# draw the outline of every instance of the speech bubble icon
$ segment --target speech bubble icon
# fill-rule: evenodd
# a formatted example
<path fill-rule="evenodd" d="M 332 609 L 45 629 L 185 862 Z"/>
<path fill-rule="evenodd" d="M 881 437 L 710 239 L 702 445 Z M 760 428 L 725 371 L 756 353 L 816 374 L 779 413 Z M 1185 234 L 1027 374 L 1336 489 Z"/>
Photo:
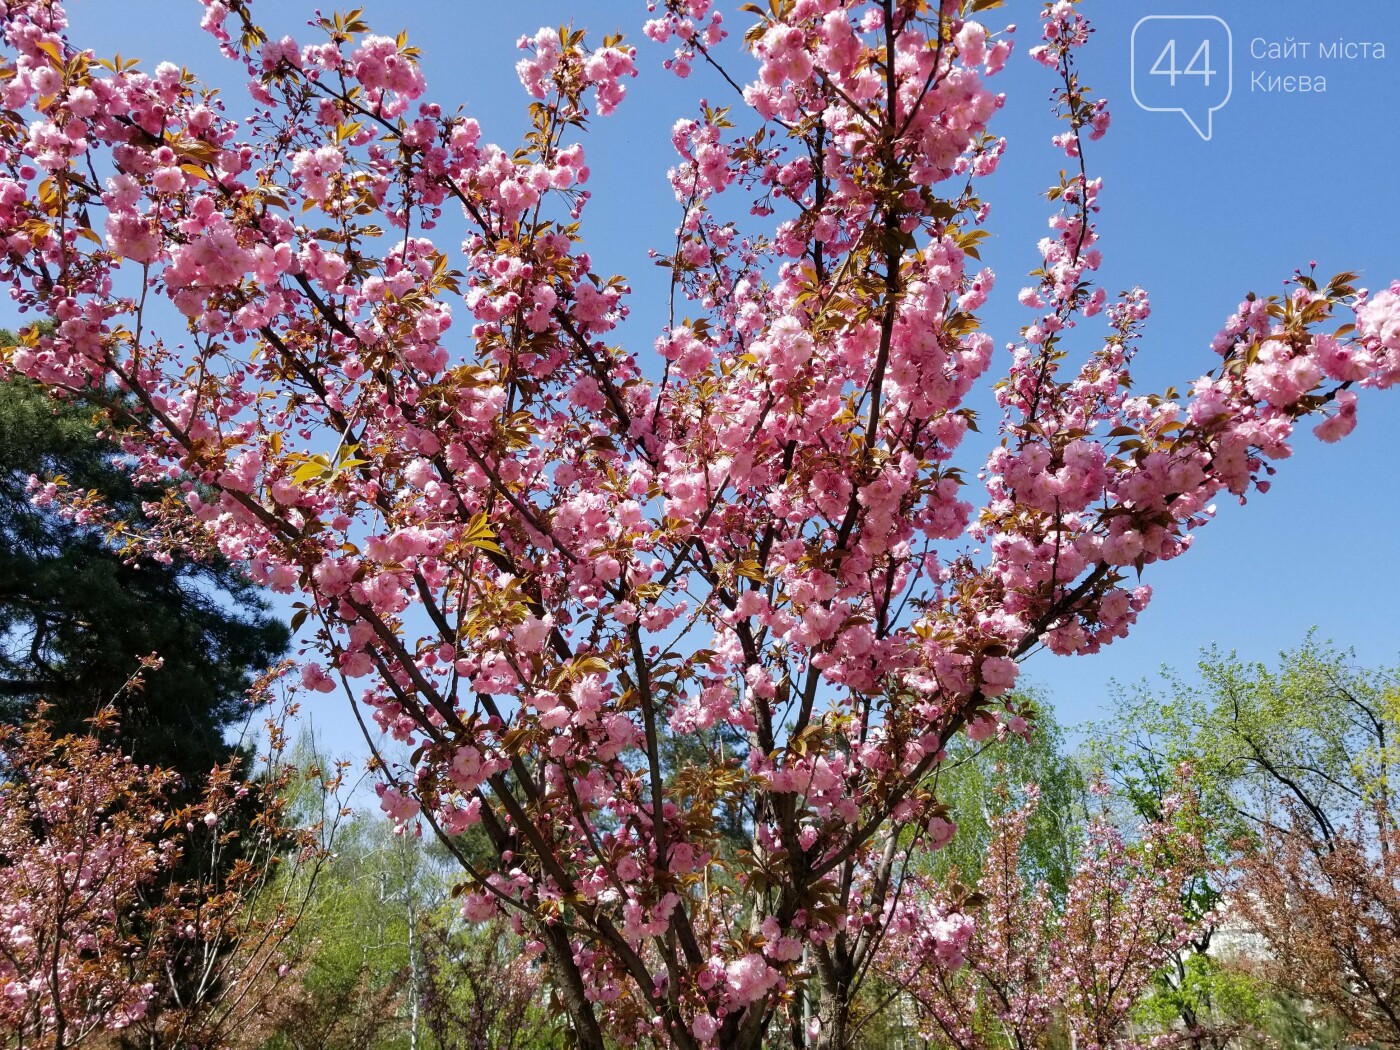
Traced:
<path fill-rule="evenodd" d="M 1209 15 L 1154 15 L 1141 18 L 1134 27 L 1131 40 L 1131 85 L 1135 103 L 1147 112 L 1180 112 L 1205 142 L 1212 138 L 1213 114 L 1229 102 L 1233 85 L 1233 39 L 1229 25 L 1220 17 Z"/>

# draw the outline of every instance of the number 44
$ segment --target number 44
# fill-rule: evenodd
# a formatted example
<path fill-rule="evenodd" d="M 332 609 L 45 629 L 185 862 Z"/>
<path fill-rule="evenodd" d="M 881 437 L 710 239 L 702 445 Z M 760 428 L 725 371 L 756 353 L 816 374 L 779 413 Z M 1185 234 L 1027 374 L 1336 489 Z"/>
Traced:
<path fill-rule="evenodd" d="M 1174 37 L 1168 41 L 1151 68 L 1150 74 L 1170 77 L 1169 86 L 1175 88 L 1178 76 L 1201 76 L 1203 85 L 1210 86 L 1211 78 L 1218 72 L 1210 65 L 1210 39 L 1203 40 L 1184 69 L 1177 67 L 1177 42 Z"/>

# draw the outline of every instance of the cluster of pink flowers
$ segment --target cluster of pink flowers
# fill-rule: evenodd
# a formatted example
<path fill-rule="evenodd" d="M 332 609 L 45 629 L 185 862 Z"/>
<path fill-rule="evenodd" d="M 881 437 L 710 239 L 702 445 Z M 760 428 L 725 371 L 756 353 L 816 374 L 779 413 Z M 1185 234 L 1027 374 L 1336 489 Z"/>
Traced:
<path fill-rule="evenodd" d="M 679 42 L 672 57 L 665 60 L 663 66 L 679 77 L 685 78 L 690 75 L 697 51 L 716 47 L 728 34 L 722 29 L 723 15 L 714 5 L 713 0 L 663 0 L 648 0 L 648 10 L 654 12 L 661 6 L 665 8 L 662 16 L 647 21 L 643 30 L 646 36 L 658 44 L 665 44 L 673 38 Z"/>
<path fill-rule="evenodd" d="M 163 797 L 173 775 L 139 766 L 102 745 L 92 736 L 53 738 L 41 714 L 23 729 L 0 732 L 0 758 L 4 761 L 5 781 L 0 787 L 0 851 L 4 876 L 0 883 L 0 1027 L 26 1045 L 73 1045 L 96 1030 L 121 1030 L 143 1018 L 154 996 L 155 986 L 141 977 L 141 946 L 128 937 L 125 918 L 158 875 L 169 869 L 179 855 L 173 840 L 161 837 L 168 817 Z"/>
<path fill-rule="evenodd" d="M 546 99 L 554 90 L 579 91 L 584 84 L 594 90 L 599 114 L 605 116 L 612 113 L 625 96 L 623 77 L 636 77 L 635 50 L 629 47 L 605 46 L 585 54 L 577 46 L 577 39 L 566 43 L 555 28 L 543 28 L 532 37 L 522 37 L 517 46 L 531 54 L 517 63 L 517 73 L 527 92 L 536 99 Z"/>
<path fill-rule="evenodd" d="M 977 1050 L 1001 1045 L 1008 1036 L 1018 1045 L 1041 1046 L 1058 1020 L 1067 1022 L 1078 1045 L 1104 1050 L 1127 1045 L 1134 1010 L 1152 991 L 1161 967 L 1211 923 L 1211 915 L 1193 914 L 1187 890 L 1208 866 L 1195 830 L 1190 797 L 1179 795 L 1164 800 L 1162 821 L 1141 826 L 1131 846 L 1120 829 L 1103 816 L 1090 820 L 1062 901 L 1045 881 L 1027 873 L 1023 849 L 1029 821 L 1039 804 L 1039 790 L 1034 784 L 1024 787 L 1024 802 L 1014 807 L 1004 795 L 980 872 L 975 883 L 980 902 L 975 921 L 947 889 L 917 876 L 905 880 L 901 905 L 888 926 L 891 948 L 880 964 L 883 974 L 907 992 L 927 1036 L 951 1037 L 956 1045 Z"/>

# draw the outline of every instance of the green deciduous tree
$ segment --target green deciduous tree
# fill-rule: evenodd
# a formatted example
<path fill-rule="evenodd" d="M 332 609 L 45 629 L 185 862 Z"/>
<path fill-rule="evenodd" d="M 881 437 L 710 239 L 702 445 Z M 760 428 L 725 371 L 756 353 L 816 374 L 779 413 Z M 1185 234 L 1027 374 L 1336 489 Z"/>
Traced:
<path fill-rule="evenodd" d="M 1164 669 L 1161 688 L 1120 689 L 1114 718 L 1091 731 L 1090 759 L 1100 765 L 1140 811 L 1150 814 L 1182 762 L 1190 764 L 1225 857 L 1235 839 L 1254 836 L 1261 827 L 1278 823 L 1280 803 L 1287 801 L 1298 809 L 1325 841 L 1360 807 L 1390 810 L 1400 764 L 1400 670 L 1358 668 L 1352 654 L 1310 636 L 1300 647 L 1281 653 L 1276 666 L 1246 662 L 1212 647 L 1203 654 L 1196 681 Z"/>
<path fill-rule="evenodd" d="M 333 860 L 317 873 L 316 889 L 296 934 L 305 961 L 300 965 L 299 988 L 287 996 L 286 1008 L 276 1020 L 265 1050 L 546 1050 L 563 1038 L 559 1010 L 552 1010 L 539 959 L 504 918 L 481 925 L 463 923 L 452 890 L 456 870 L 444 847 L 400 830 L 377 814 L 357 812 L 338 830 Z M 301 896 L 299 887 L 288 886 L 292 896 Z"/>
<path fill-rule="evenodd" d="M 1191 888 L 1199 908 L 1214 907 L 1243 937 L 1215 938 L 1215 948 L 1235 965 L 1222 968 L 1199 956 L 1183 958 L 1153 1007 L 1176 1011 L 1187 1025 L 1206 1016 L 1232 1016 L 1283 1046 L 1342 1046 L 1340 1032 L 1351 1030 L 1369 1042 L 1398 1038 L 1400 997 L 1394 947 L 1400 934 L 1400 869 L 1391 856 L 1400 838 L 1393 799 L 1400 756 L 1395 743 L 1400 727 L 1400 670 L 1359 668 L 1353 654 L 1310 638 L 1280 656 L 1276 665 L 1248 663 L 1212 648 L 1204 653 L 1195 679 L 1164 670 L 1161 686 L 1121 690 L 1115 717 L 1090 733 L 1089 757 L 1113 779 L 1128 807 L 1145 816 L 1156 812 L 1174 771 L 1186 764 L 1199 791 L 1214 864 L 1210 878 Z M 1253 988 L 1259 1000 L 1249 1010 L 1241 1007 L 1243 988 Z M 1209 934 L 1194 945 L 1200 954 L 1213 946 Z"/>

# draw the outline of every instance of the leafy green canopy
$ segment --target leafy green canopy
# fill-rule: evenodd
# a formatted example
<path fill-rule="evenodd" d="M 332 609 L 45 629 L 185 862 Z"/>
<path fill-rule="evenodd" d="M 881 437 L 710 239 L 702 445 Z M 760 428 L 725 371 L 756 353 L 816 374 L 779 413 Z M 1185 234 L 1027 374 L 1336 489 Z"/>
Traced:
<path fill-rule="evenodd" d="M 1281 653 L 1276 666 L 1245 662 L 1212 648 L 1204 653 L 1194 680 L 1164 670 L 1160 687 L 1121 691 L 1114 720 L 1091 731 L 1092 760 L 1114 779 L 1140 812 L 1150 815 L 1177 765 L 1189 763 L 1225 856 L 1233 839 L 1252 836 L 1260 827 L 1285 820 L 1285 807 L 1292 807 L 1326 840 L 1357 811 L 1380 807 L 1389 813 L 1400 757 L 1395 745 L 1400 729 L 1400 669 L 1357 667 L 1351 654 L 1309 637 L 1300 647 Z"/>

